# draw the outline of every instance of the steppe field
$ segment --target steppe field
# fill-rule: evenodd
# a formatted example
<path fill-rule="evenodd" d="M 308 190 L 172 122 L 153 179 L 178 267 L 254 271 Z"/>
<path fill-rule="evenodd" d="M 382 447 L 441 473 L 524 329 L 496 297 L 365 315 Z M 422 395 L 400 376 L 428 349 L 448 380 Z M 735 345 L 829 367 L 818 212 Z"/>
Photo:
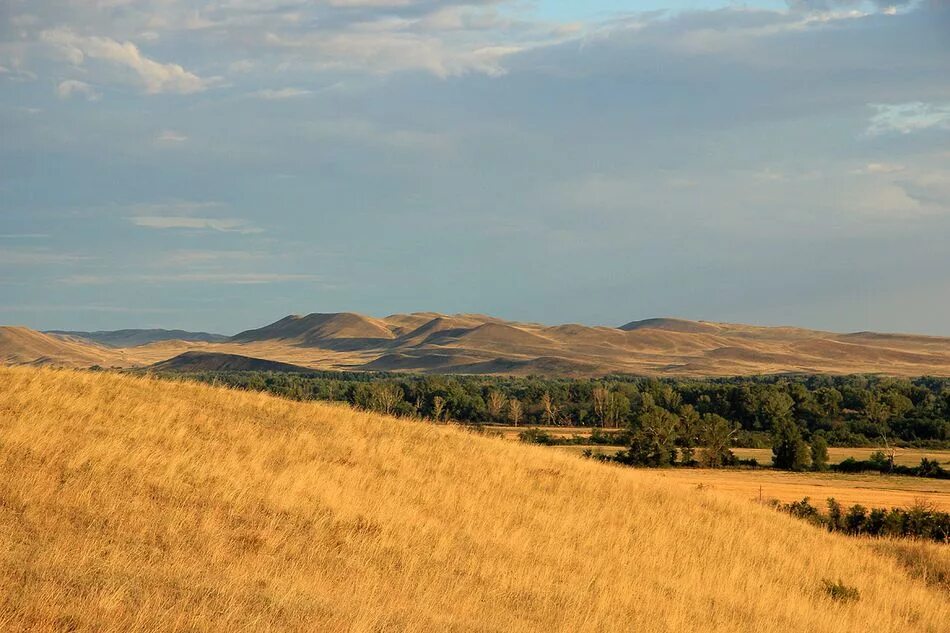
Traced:
<path fill-rule="evenodd" d="M 792 472 L 767 469 L 723 469 L 678 468 L 649 472 L 677 484 L 716 490 L 744 500 L 764 501 L 777 500 L 786 503 L 809 497 L 812 504 L 823 510 L 827 499 L 832 497 L 845 506 L 859 504 L 869 508 L 909 507 L 919 503 L 930 505 L 942 511 L 950 511 L 950 481 L 946 480 L 874 473 Z M 909 466 L 918 465 L 922 457 L 938 460 L 945 468 L 950 458 L 950 451 L 929 449 L 895 449 L 895 463 Z M 557 445 L 548 449 L 578 456 L 589 450 L 595 453 L 612 454 L 623 447 L 588 445 Z M 829 454 L 832 464 L 850 457 L 865 459 L 878 448 L 829 448 Z M 732 451 L 740 458 L 755 457 L 763 466 L 771 463 L 771 449 L 736 449 Z"/>
<path fill-rule="evenodd" d="M 0 601 L 0 629 L 15 631 L 782 631 L 949 631 L 950 611 L 946 546 L 865 540 L 824 532 L 796 519 L 715 489 L 677 484 L 666 476 L 600 464 L 556 451 L 472 434 L 456 427 L 399 420 L 326 404 L 289 402 L 261 394 L 109 374 L 30 368 L 0 368 Z M 839 581 L 859 592 L 858 600 L 833 600 L 825 583 Z"/>

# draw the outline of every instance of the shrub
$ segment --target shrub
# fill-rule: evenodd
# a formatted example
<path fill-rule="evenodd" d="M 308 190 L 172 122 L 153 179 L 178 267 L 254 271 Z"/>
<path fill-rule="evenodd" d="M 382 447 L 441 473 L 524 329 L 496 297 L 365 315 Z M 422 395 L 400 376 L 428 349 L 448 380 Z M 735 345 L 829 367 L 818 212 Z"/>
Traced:
<path fill-rule="evenodd" d="M 524 431 L 519 434 L 520 441 L 527 443 L 543 445 L 550 445 L 554 444 L 554 438 L 548 433 L 540 429 L 532 428 Z"/>
<path fill-rule="evenodd" d="M 933 505 L 921 501 L 907 509 L 893 508 L 889 510 L 881 508 L 867 509 L 859 505 L 854 505 L 845 513 L 839 503 L 833 498 L 827 499 L 827 515 L 822 515 L 810 502 L 806 496 L 802 501 L 783 504 L 777 501 L 771 504 L 775 508 L 794 516 L 826 528 L 830 531 L 843 531 L 852 535 L 859 535 L 922 539 L 945 543 L 950 542 L 950 513 L 938 511 Z"/>
<path fill-rule="evenodd" d="M 860 505 L 853 505 L 844 518 L 844 526 L 846 531 L 850 534 L 858 534 L 864 532 L 868 518 L 866 508 Z"/>
<path fill-rule="evenodd" d="M 839 579 L 836 583 L 825 579 L 822 581 L 824 592 L 833 600 L 839 602 L 851 602 L 859 600 L 860 596 L 860 592 L 856 587 L 852 587 L 845 584 Z"/>

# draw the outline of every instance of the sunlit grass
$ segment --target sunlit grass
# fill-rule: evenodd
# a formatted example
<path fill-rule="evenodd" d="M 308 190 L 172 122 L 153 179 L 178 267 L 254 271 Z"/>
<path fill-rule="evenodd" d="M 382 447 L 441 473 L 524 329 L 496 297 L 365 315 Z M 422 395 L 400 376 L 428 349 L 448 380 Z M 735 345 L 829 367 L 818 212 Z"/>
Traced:
<path fill-rule="evenodd" d="M 0 630 L 189 631 L 947 631 L 950 605 L 938 586 L 913 577 L 905 563 L 874 551 L 871 543 L 821 531 L 791 517 L 708 490 L 687 489 L 637 471 L 590 462 L 553 451 L 440 426 L 381 417 L 334 405 L 289 402 L 264 395 L 118 375 L 30 369 L 0 370 Z M 840 580 L 859 591 L 860 600 L 836 603 L 823 590 L 824 579 Z"/>

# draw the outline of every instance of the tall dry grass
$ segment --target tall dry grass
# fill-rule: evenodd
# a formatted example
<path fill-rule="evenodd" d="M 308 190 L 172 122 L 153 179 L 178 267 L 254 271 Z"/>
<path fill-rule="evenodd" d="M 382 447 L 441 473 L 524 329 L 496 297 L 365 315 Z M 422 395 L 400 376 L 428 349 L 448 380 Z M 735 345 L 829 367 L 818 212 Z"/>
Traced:
<path fill-rule="evenodd" d="M 187 631 L 935 631 L 948 631 L 950 604 L 938 586 L 914 579 L 895 558 L 875 553 L 867 542 L 826 533 L 773 511 L 699 490 L 685 492 L 649 475 L 449 428 L 391 419 L 324 404 L 293 403 L 258 394 L 103 374 L 27 369 L 0 370 L 0 630 Z M 825 578 L 859 588 L 857 602 L 833 602 L 822 589 Z"/>

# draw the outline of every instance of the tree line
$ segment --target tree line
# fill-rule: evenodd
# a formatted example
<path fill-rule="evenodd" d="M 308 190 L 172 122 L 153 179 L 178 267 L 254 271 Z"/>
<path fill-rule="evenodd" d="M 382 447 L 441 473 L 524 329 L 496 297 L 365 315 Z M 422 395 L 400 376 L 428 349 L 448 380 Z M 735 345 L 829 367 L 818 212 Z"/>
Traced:
<path fill-rule="evenodd" d="M 598 379 L 522 377 L 414 375 L 356 372 L 316 372 L 308 374 L 269 372 L 209 372 L 175 375 L 246 389 L 266 391 L 292 399 L 340 401 L 388 414 L 476 424 L 494 423 L 518 426 L 573 426 L 619 430 L 642 426 L 660 437 L 676 426 L 688 437 L 696 427 L 721 427 L 718 434 L 732 435 L 736 446 L 768 448 L 775 434 L 783 435 L 786 443 L 809 442 L 818 434 L 830 446 L 908 446 L 950 449 L 950 379 L 934 378 L 903 379 L 868 376 L 796 376 L 710 379 L 646 378 L 615 376 Z"/>

